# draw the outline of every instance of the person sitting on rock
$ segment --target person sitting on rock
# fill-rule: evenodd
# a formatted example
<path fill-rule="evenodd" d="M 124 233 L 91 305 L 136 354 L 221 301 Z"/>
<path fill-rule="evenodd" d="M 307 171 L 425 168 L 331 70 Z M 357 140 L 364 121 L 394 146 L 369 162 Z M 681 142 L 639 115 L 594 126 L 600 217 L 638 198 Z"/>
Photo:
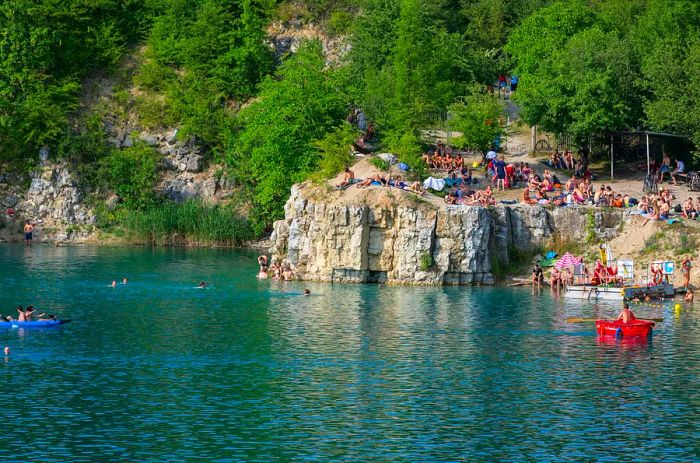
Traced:
<path fill-rule="evenodd" d="M 336 188 L 341 189 L 351 185 L 355 182 L 355 175 L 353 171 L 347 167 L 345 167 L 343 175 L 343 179 L 339 185 L 336 185 Z"/>

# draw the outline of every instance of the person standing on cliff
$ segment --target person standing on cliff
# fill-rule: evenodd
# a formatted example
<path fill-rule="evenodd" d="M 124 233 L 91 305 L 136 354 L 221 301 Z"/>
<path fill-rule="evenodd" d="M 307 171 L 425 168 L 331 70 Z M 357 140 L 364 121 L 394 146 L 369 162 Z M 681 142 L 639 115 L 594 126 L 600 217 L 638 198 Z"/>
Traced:
<path fill-rule="evenodd" d="M 24 230 L 24 235 L 25 245 L 30 246 L 31 248 L 32 244 L 33 236 L 34 225 L 28 220 L 26 220 L 23 230 Z"/>

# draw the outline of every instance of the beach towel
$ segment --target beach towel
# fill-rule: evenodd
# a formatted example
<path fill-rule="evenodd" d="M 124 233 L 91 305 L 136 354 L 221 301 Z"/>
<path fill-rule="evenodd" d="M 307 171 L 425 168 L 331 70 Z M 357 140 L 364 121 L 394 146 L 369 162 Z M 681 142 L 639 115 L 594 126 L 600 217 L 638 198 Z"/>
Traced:
<path fill-rule="evenodd" d="M 399 163 L 398 166 L 401 171 L 406 172 L 409 170 L 409 166 L 407 164 L 403 163 Z"/>
<path fill-rule="evenodd" d="M 445 181 L 442 179 L 437 179 L 431 176 L 426 179 L 423 183 L 423 189 L 432 189 L 438 191 L 440 191 L 444 189 L 445 185 Z"/>
<path fill-rule="evenodd" d="M 354 184 L 358 183 L 362 181 L 362 179 L 354 178 L 352 179 L 350 179 L 348 184 L 341 186 L 336 186 L 336 190 L 344 190 L 348 188 Z"/>
<path fill-rule="evenodd" d="M 546 259 L 550 260 L 556 258 L 558 254 L 554 251 L 548 251 L 545 256 L 545 260 Z"/>

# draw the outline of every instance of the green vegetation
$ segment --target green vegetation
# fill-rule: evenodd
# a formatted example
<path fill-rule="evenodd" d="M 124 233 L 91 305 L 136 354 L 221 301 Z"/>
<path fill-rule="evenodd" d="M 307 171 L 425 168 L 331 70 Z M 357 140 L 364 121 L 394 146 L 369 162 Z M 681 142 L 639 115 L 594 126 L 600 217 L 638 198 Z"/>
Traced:
<path fill-rule="evenodd" d="M 252 188 L 254 204 L 252 219 L 256 229 L 259 233 L 275 219 L 282 215 L 282 208 L 292 184 L 303 180 L 315 170 L 321 156 L 313 143 L 341 125 L 349 101 L 343 90 L 342 74 L 334 69 L 326 67 L 321 45 L 317 40 L 306 43 L 288 60 L 282 65 L 274 78 L 268 77 L 261 83 L 259 96 L 252 104 L 241 111 L 238 118 L 242 127 L 232 144 L 228 159 L 230 167 L 236 175 Z"/>
<path fill-rule="evenodd" d="M 657 231 L 648 238 L 644 240 L 644 246 L 642 250 L 642 254 L 651 254 L 660 251 L 663 247 L 664 233 Z"/>
<path fill-rule="evenodd" d="M 526 249 L 522 249 L 510 244 L 508 248 L 508 256 L 506 261 L 501 259 L 493 253 L 491 261 L 491 271 L 496 279 L 501 280 L 508 275 L 512 275 L 520 273 L 525 267 L 531 264 L 534 256 L 542 253 L 542 250 L 538 248 Z"/>
<path fill-rule="evenodd" d="M 700 143 L 700 4 L 689 0 L 663 2 L 656 0 L 471 0 L 466 2 L 407 0 L 101 0 L 97 3 L 84 0 L 8 0 L 0 4 L 0 159 L 23 171 L 33 168 L 39 148 L 45 145 L 72 165 L 86 191 L 118 194 L 122 203 L 107 222 L 154 214 L 165 204 L 154 193 L 159 157 L 145 145 L 116 150 L 108 144 L 108 124 L 121 121 L 145 129 L 179 128 L 178 136 L 196 140 L 211 160 L 222 166 L 239 187 L 237 201 L 255 235 L 264 232 L 280 216 L 291 184 L 299 181 L 332 177 L 353 161 L 348 149 L 359 133 L 345 121 L 349 110 L 360 107 L 374 126 L 382 149 L 395 153 L 418 176 L 423 175 L 424 132 L 441 121 L 462 134 L 456 145 L 484 150 L 503 133 L 500 101 L 488 90 L 500 73 L 519 75 L 520 83 L 515 96 L 525 121 L 557 134 L 569 133 L 580 139 L 605 129 L 647 128 L 688 134 Z M 271 21 L 291 27 L 305 24 L 322 27 L 327 35 L 348 41 L 350 53 L 329 64 L 319 41 L 307 41 L 277 62 L 266 33 Z M 90 108 L 80 97 L 81 85 L 94 85 L 96 75 L 116 77 L 108 99 Z M 587 242 L 595 240 L 587 224 Z"/>
<path fill-rule="evenodd" d="M 420 255 L 420 269 L 423 271 L 428 271 L 433 265 L 433 258 L 430 252 L 426 252 Z"/>
<path fill-rule="evenodd" d="M 237 245 L 253 237 L 252 233 L 247 223 L 232 206 L 209 206 L 197 201 L 188 201 L 180 204 L 170 202 L 142 211 L 131 211 L 121 218 L 120 223 L 125 230 L 127 241 L 159 245 L 210 245 L 214 244 L 225 245 Z"/>
<path fill-rule="evenodd" d="M 369 159 L 370 164 L 371 164 L 375 167 L 380 170 L 385 171 L 389 169 L 389 165 L 386 161 L 381 158 L 377 157 L 373 157 Z"/>
<path fill-rule="evenodd" d="M 505 50 L 510 56 L 520 79 L 520 85 L 515 97 L 521 106 L 523 118 L 530 124 L 540 124 L 545 130 L 557 133 L 569 132 L 581 139 L 596 131 L 634 128 L 639 126 L 691 135 L 697 145 L 700 140 L 700 72 L 700 4 L 689 0 L 666 2 L 651 0 L 612 0 L 592 2 L 582 0 L 556 1 L 524 19 L 510 35 Z"/>

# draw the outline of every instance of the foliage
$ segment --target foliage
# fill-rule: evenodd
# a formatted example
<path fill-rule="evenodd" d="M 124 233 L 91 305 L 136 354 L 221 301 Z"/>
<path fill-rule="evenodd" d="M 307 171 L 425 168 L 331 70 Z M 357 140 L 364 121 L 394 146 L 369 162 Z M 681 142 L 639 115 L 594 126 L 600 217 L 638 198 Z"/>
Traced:
<path fill-rule="evenodd" d="M 543 251 L 539 248 L 522 249 L 513 245 L 509 245 L 506 259 L 500 258 L 496 253 L 492 253 L 491 266 L 491 271 L 495 278 L 501 280 L 508 275 L 516 274 L 522 271 L 524 267 L 532 263 L 532 258 Z"/>
<path fill-rule="evenodd" d="M 65 134 L 70 113 L 76 109 L 80 79 L 94 68 L 113 68 L 120 60 L 128 43 L 141 35 L 141 28 L 147 18 L 147 9 L 142 2 L 134 0 L 104 0 L 97 2 L 74 0 L 59 2 L 51 0 L 7 0 L 0 3 L 0 157 L 20 157 L 27 151 L 36 152 L 40 146 L 53 144 Z"/>
<path fill-rule="evenodd" d="M 426 166 L 422 158 L 422 143 L 416 131 L 407 131 L 405 132 L 395 131 L 387 134 L 386 138 L 386 142 L 390 151 L 398 156 L 399 161 L 408 165 L 412 173 L 419 176 L 425 174 Z"/>
<path fill-rule="evenodd" d="M 546 130 L 557 133 L 568 132 L 580 139 L 596 131 L 635 128 L 640 127 L 691 135 L 696 144 L 700 139 L 700 75 L 697 71 L 700 65 L 700 3 L 687 1 L 663 2 L 652 0 L 610 0 L 595 2 L 573 0 L 556 2 L 535 12 L 524 20 L 510 35 L 505 50 L 510 54 L 520 81 L 515 97 L 521 107 L 521 113 L 526 122 L 540 125 Z"/>
<path fill-rule="evenodd" d="M 320 156 L 317 173 L 320 178 L 331 178 L 352 164 L 354 158 L 350 150 L 350 146 L 357 137 L 359 133 L 354 127 L 347 123 L 343 123 L 333 131 L 328 133 L 322 138 L 313 142 L 313 144 L 320 152 Z"/>
<path fill-rule="evenodd" d="M 428 271 L 433 265 L 433 258 L 430 252 L 424 252 L 420 257 L 420 269 L 423 271 Z"/>
<path fill-rule="evenodd" d="M 385 171 L 389 169 L 389 165 L 388 162 L 381 158 L 377 157 L 373 157 L 369 159 L 369 163 L 375 167 L 380 170 Z"/>
<path fill-rule="evenodd" d="M 157 180 L 156 166 L 158 157 L 156 152 L 151 148 L 142 144 L 138 144 L 132 147 L 121 150 L 114 150 L 111 154 L 100 161 L 100 175 L 109 187 L 122 199 L 125 206 L 132 209 L 145 209 L 155 204 L 154 188 Z"/>
<path fill-rule="evenodd" d="M 340 123 L 346 110 L 348 102 L 333 70 L 326 67 L 321 45 L 318 41 L 310 41 L 301 46 L 297 53 L 281 66 L 276 79 L 268 78 L 263 81 L 259 97 L 252 104 L 241 111 L 239 120 L 242 128 L 228 157 L 230 165 L 241 182 L 253 188 L 254 207 L 253 218 L 257 230 L 261 231 L 282 214 L 282 207 L 292 183 L 304 180 L 316 166 L 320 157 L 318 149 L 314 147 L 313 140 L 319 140 Z"/>
<path fill-rule="evenodd" d="M 500 122 L 502 111 L 502 106 L 499 100 L 492 94 L 487 93 L 481 87 L 473 86 L 470 95 L 449 107 L 451 118 L 449 122 L 452 129 L 463 133 L 455 142 L 455 146 L 477 148 L 485 153 L 498 137 L 504 134 L 504 130 Z"/>
<path fill-rule="evenodd" d="M 122 216 L 120 224 L 125 229 L 127 238 L 131 241 L 159 245 L 187 244 L 192 245 L 237 245 L 252 238 L 251 230 L 246 222 L 232 205 L 220 205 L 210 206 L 197 201 L 188 201 L 183 203 L 167 202 L 157 206 L 138 211 L 130 211 Z"/>
<path fill-rule="evenodd" d="M 98 169 L 100 160 L 109 155 L 111 151 L 107 144 L 104 127 L 98 116 L 93 115 L 86 118 L 82 127 L 78 130 L 67 132 L 58 140 L 57 153 L 58 157 L 67 160 L 71 166 L 72 172 L 76 174 L 82 184 L 88 186 L 96 186 L 99 182 Z"/>

